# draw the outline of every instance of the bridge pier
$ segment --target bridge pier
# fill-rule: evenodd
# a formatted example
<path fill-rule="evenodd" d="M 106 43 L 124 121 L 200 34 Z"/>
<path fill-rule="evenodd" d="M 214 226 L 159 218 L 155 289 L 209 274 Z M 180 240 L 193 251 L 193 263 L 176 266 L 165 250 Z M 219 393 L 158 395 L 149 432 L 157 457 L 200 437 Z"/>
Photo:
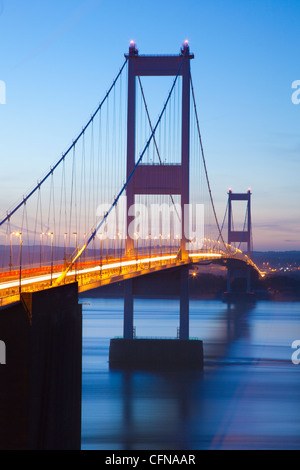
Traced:
<path fill-rule="evenodd" d="M 78 303 L 78 287 L 75 283 L 34 293 L 21 293 L 22 301 L 0 309 L 0 335 L 6 346 L 6 364 L 0 366 L 0 449 L 13 450 L 79 450 L 81 445 L 81 430 L 82 318 L 81 307 Z"/>
<path fill-rule="evenodd" d="M 134 317 L 134 306 L 133 283 L 133 279 L 129 279 L 124 281 L 124 316 L 123 331 L 123 335 L 124 339 L 133 339 Z"/>
<path fill-rule="evenodd" d="M 224 291 L 223 297 L 223 301 L 229 303 L 237 301 L 237 302 L 244 301 L 248 302 L 248 301 L 252 302 L 255 300 L 255 296 L 251 288 L 251 269 L 250 267 L 242 269 L 232 268 L 228 268 L 227 279 L 227 289 L 225 293 Z M 244 290 L 232 290 L 232 276 L 236 279 L 244 279 L 244 286 L 245 284 Z"/>
<path fill-rule="evenodd" d="M 164 368 L 203 368 L 203 345 L 201 340 L 189 340 L 189 270 L 188 266 L 180 266 L 180 272 L 176 271 L 174 280 L 177 295 L 179 294 L 180 311 L 179 318 L 179 334 L 177 339 L 164 339 L 158 338 L 152 339 L 136 338 L 134 334 L 134 299 L 135 289 L 140 289 L 147 292 L 151 291 L 151 281 L 160 283 L 160 278 L 155 277 L 155 275 L 146 275 L 141 278 L 131 279 L 124 281 L 124 315 L 123 338 L 118 338 L 112 339 L 110 343 L 109 358 L 110 369 L 147 368 L 159 369 Z M 165 279 L 167 280 L 168 274 L 165 274 Z"/>
<path fill-rule="evenodd" d="M 189 266 L 187 265 L 181 268 L 180 277 L 180 317 L 179 338 L 181 340 L 189 340 Z"/>
<path fill-rule="evenodd" d="M 249 267 L 247 270 L 247 294 L 250 294 L 251 292 L 251 272 Z"/>
<path fill-rule="evenodd" d="M 247 254 L 250 259 L 251 257 L 251 224 L 252 226 L 251 217 L 251 191 L 249 188 L 247 193 L 233 193 L 231 189 L 229 189 L 228 196 L 228 244 L 235 243 L 239 243 L 240 245 L 243 243 L 247 245 Z M 227 266 L 228 271 L 227 276 L 227 292 L 224 293 L 223 298 L 224 302 L 239 301 L 253 301 L 254 297 L 253 293 L 251 291 L 251 268 L 247 267 L 242 269 L 235 266 Z M 232 222 L 232 206 L 234 201 L 244 201 L 246 204 L 246 217 L 243 231 L 234 230 Z M 246 285 L 245 292 L 232 292 L 231 283 L 231 279 L 232 275 L 236 278 L 246 278 Z"/>

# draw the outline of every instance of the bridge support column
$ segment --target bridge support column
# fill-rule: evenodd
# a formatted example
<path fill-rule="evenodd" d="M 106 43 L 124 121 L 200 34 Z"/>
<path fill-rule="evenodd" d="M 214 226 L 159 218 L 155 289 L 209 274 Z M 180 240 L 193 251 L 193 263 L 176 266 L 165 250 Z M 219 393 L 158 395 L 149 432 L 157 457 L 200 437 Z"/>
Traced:
<path fill-rule="evenodd" d="M 124 339 L 133 339 L 133 328 L 134 308 L 133 285 L 133 279 L 129 279 L 124 282 L 124 316 L 123 335 Z"/>
<path fill-rule="evenodd" d="M 21 293 L 22 301 L 3 308 L 0 312 L 0 326 L 1 340 L 5 341 L 7 356 L 6 365 L 0 365 L 0 449 L 11 450 L 81 450 L 81 399 L 82 377 L 82 314 L 81 307 L 78 303 L 78 287 L 75 283 L 34 293 Z"/>
<path fill-rule="evenodd" d="M 129 280 L 124 281 L 124 338 L 111 338 L 109 353 L 109 365 L 111 369 L 125 370 L 129 369 L 148 370 L 178 369 L 185 370 L 203 368 L 203 344 L 201 340 L 189 340 L 189 271 L 187 266 L 181 266 L 168 273 L 155 272 Z M 134 303 L 134 295 L 148 299 L 157 288 L 162 292 L 163 296 L 173 293 L 180 302 L 179 338 L 137 338 L 133 335 Z"/>
<path fill-rule="evenodd" d="M 232 270 L 228 269 L 227 274 L 227 293 L 231 293 L 231 271 Z"/>
<path fill-rule="evenodd" d="M 228 244 L 230 245 L 233 243 L 246 244 L 248 257 L 251 258 L 251 190 L 249 189 L 247 193 L 233 193 L 231 189 L 229 189 L 228 198 Z M 254 296 L 251 290 L 251 269 L 249 266 L 242 269 L 235 266 L 231 266 L 227 266 L 228 271 L 227 276 L 227 292 L 224 293 L 224 301 L 240 300 L 247 300 L 253 301 Z M 234 201 L 244 201 L 246 204 L 246 222 L 242 231 L 236 230 L 233 228 L 232 215 L 233 212 L 232 207 Z M 246 292 L 233 292 L 231 286 L 231 277 L 240 278 L 244 278 L 246 281 Z"/>
<path fill-rule="evenodd" d="M 250 268 L 248 268 L 247 273 L 247 294 L 250 294 L 251 290 L 251 273 Z"/>
<path fill-rule="evenodd" d="M 234 267 L 228 268 L 227 277 L 227 289 L 223 296 L 223 302 L 232 302 L 236 301 L 239 302 L 243 301 L 247 301 L 253 302 L 255 298 L 255 294 L 251 291 L 251 268 L 249 267 L 240 268 Z M 232 286 L 232 278 L 236 281 L 235 286 Z"/>
<path fill-rule="evenodd" d="M 181 269 L 180 278 L 180 322 L 179 339 L 184 340 L 189 340 L 189 267 L 184 265 Z"/>

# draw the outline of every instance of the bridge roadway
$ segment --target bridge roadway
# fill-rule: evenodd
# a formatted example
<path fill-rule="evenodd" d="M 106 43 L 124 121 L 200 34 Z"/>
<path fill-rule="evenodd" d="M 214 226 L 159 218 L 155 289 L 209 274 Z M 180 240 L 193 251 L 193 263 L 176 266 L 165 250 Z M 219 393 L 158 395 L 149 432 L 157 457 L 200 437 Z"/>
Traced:
<path fill-rule="evenodd" d="M 220 252 L 214 252 L 212 250 L 189 253 L 183 260 L 175 253 L 153 254 L 149 257 L 149 253 L 139 253 L 139 257 L 135 256 L 118 258 L 109 258 L 102 261 L 98 260 L 79 262 L 67 273 L 64 283 L 71 283 L 77 280 L 79 292 L 90 290 L 105 285 L 154 272 L 189 264 L 198 264 L 202 262 L 226 263 L 228 259 L 235 260 L 245 266 L 250 266 L 261 274 L 258 268 L 247 255 L 243 254 L 240 250 L 236 250 L 232 253 Z M 21 277 L 19 270 L 9 271 L 0 273 L 0 306 L 7 305 L 20 300 L 20 292 L 33 292 L 43 290 L 55 285 L 56 281 L 61 275 L 65 268 L 64 264 L 54 265 L 51 273 L 51 266 L 43 267 L 37 267 L 29 269 L 25 267 L 21 270 Z"/>

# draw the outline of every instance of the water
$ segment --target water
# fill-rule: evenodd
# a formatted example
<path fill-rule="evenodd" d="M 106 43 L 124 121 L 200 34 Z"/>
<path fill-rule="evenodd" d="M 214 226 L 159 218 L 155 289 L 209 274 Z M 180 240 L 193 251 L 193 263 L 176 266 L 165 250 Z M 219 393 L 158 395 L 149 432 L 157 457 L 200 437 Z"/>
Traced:
<path fill-rule="evenodd" d="M 217 301 L 190 300 L 190 336 L 204 340 L 205 367 L 203 372 L 126 372 L 109 370 L 108 357 L 110 337 L 122 336 L 123 320 L 123 299 L 87 299 L 83 299 L 83 379 L 82 402 L 82 449 L 128 450 L 258 449 L 300 449 L 300 365 L 294 365 L 291 360 L 292 350 L 291 345 L 294 340 L 300 340 L 300 303 L 259 302 L 251 308 L 241 308 L 227 312 L 227 306 Z M 137 299 L 135 303 L 135 323 L 137 336 L 148 337 L 177 337 L 179 306 L 177 300 Z"/>

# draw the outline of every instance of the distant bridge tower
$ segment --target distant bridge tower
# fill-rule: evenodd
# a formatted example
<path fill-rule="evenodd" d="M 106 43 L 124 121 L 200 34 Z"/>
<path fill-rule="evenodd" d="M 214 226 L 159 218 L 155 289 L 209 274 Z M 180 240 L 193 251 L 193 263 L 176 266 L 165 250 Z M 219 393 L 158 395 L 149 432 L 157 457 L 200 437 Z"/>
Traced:
<path fill-rule="evenodd" d="M 139 194 L 154 195 L 180 195 L 181 199 L 182 217 L 181 216 L 182 232 L 181 251 L 183 258 L 186 254 L 186 241 L 184 227 L 188 227 L 188 221 L 184 212 L 184 205 L 189 203 L 189 152 L 190 130 L 190 61 L 195 56 L 189 52 L 189 46 L 186 41 L 179 55 L 156 56 L 152 55 L 139 55 L 135 45 L 132 41 L 127 56 L 128 62 L 128 105 L 127 128 L 127 180 L 131 174 L 135 166 L 136 111 L 136 77 L 145 76 L 176 76 L 183 60 L 179 74 L 182 78 L 182 114 L 181 165 L 146 165 L 142 164 L 137 167 L 134 176 L 127 186 L 127 228 L 126 253 L 132 252 L 134 247 L 134 240 L 128 236 L 128 228 L 134 217 L 129 215 L 128 209 L 134 204 L 135 196 Z"/>
<path fill-rule="evenodd" d="M 228 196 L 228 244 L 237 243 L 241 244 L 244 243 L 247 245 L 247 254 L 250 259 L 251 255 L 251 247 L 252 243 L 251 234 L 252 227 L 251 226 L 251 190 L 249 189 L 247 193 L 233 193 L 231 189 L 229 189 Z M 235 230 L 232 223 L 233 206 L 232 201 L 245 201 L 247 205 L 246 208 L 246 213 L 245 224 L 242 230 Z M 247 292 L 249 295 L 251 288 L 251 272 L 249 267 L 246 271 L 247 287 Z M 233 270 L 229 268 L 228 270 L 227 287 L 227 292 L 230 293 L 231 291 L 231 277 L 233 273 Z M 241 277 L 240 271 L 238 276 Z M 245 275 L 245 272 L 241 274 Z M 236 274 L 238 272 L 235 270 Z"/>
<path fill-rule="evenodd" d="M 232 189 L 229 189 L 228 198 L 228 245 L 234 242 L 239 243 L 247 243 L 247 254 L 250 258 L 251 254 L 251 190 L 249 189 L 247 193 L 232 193 Z M 247 201 L 247 209 L 246 207 L 247 215 L 247 230 L 245 226 L 243 231 L 237 231 L 232 228 L 232 201 Z"/>

